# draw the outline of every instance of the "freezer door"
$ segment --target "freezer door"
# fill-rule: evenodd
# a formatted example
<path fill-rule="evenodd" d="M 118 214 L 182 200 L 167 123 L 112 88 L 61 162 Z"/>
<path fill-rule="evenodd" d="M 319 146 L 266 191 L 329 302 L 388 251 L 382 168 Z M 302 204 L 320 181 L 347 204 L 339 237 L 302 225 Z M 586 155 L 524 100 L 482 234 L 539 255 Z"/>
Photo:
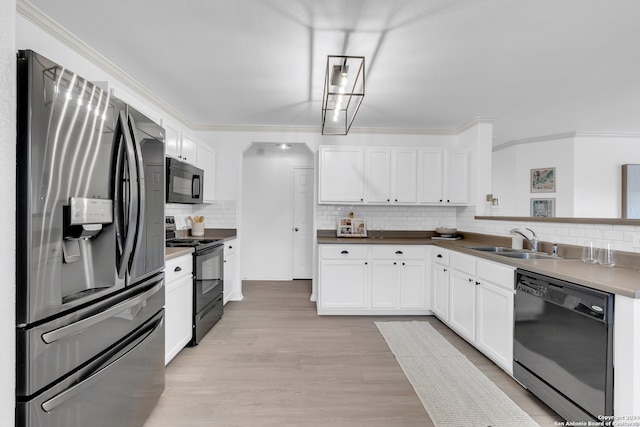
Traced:
<path fill-rule="evenodd" d="M 164 390 L 164 309 L 124 339 L 92 360 L 81 369 L 54 386 L 30 400 L 19 400 L 16 404 L 16 426 L 43 427 L 107 427 L 120 426 L 135 427 L 142 426 Z"/>
<path fill-rule="evenodd" d="M 164 307 L 164 274 L 161 273 L 136 287 L 46 323 L 27 329 L 17 328 L 17 345 L 16 392 L 17 396 L 31 396 L 98 355 L 112 345 L 125 337 Z"/>

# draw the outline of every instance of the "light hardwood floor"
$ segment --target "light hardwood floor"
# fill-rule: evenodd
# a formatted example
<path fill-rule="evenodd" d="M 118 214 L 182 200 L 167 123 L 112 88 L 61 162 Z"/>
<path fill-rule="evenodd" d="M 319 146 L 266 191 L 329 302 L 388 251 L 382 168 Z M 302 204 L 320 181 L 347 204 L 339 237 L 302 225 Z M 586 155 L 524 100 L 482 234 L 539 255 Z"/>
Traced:
<path fill-rule="evenodd" d="M 244 281 L 243 285 L 244 301 L 227 303 L 223 317 L 197 347 L 184 349 L 166 368 L 166 389 L 144 427 L 214 426 L 433 426 L 431 421 L 374 323 L 378 320 L 427 320 L 542 426 L 552 426 L 559 417 L 484 356 L 450 330 L 433 316 L 411 317 L 333 316 L 317 316 L 314 303 L 309 301 L 311 286 L 309 281 L 277 282 Z"/>

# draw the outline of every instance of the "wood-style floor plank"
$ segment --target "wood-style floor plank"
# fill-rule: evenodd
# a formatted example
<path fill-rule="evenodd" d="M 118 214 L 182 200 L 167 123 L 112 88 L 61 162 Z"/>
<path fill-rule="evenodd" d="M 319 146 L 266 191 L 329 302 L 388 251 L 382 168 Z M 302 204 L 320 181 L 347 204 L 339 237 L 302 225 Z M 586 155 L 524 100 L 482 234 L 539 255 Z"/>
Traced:
<path fill-rule="evenodd" d="M 311 286 L 309 281 L 277 282 L 244 282 L 243 284 L 244 301 L 227 303 L 222 318 L 197 347 L 184 349 L 166 368 L 166 389 L 158 404 L 147 421 L 144 427 L 262 426 L 433 426 L 432 422 L 375 325 L 377 320 L 427 320 L 484 372 L 542 426 L 551 425 L 560 418 L 480 353 L 432 316 L 412 317 L 316 316 L 315 303 L 309 301 Z"/>

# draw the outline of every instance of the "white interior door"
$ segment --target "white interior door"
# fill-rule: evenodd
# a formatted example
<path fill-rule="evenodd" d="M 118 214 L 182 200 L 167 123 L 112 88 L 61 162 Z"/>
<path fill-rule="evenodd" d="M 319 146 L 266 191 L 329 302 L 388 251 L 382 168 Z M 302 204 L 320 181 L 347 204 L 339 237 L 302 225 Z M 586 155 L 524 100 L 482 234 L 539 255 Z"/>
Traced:
<path fill-rule="evenodd" d="M 313 176 L 313 169 L 309 168 L 294 168 L 293 203 L 293 270 L 292 274 L 294 279 L 312 279 L 313 217 L 313 191 L 314 187 Z"/>

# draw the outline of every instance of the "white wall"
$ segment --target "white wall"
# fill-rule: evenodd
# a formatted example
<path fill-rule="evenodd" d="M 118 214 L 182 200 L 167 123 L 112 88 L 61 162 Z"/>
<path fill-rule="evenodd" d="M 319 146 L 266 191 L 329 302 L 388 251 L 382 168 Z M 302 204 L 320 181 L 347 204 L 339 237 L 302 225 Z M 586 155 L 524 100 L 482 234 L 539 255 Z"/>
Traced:
<path fill-rule="evenodd" d="M 493 160 L 492 194 L 499 199 L 503 209 L 503 214 L 507 216 L 530 216 L 530 204 L 532 198 L 556 198 L 556 217 L 572 217 L 574 201 L 573 189 L 574 181 L 574 143 L 572 138 L 560 138 L 552 140 L 518 144 L 502 149 L 498 148 L 494 151 Z M 543 168 L 556 167 L 556 191 L 552 193 L 532 193 L 530 189 L 530 173 L 531 169 Z"/>
<path fill-rule="evenodd" d="M 293 167 L 313 167 L 314 157 L 310 151 L 290 154 L 285 152 L 275 153 L 266 150 L 264 155 L 257 155 L 254 150 L 245 154 L 243 164 L 241 225 L 242 223 L 241 262 L 243 279 L 254 280 L 293 280 L 292 274 L 293 180 Z"/>
<path fill-rule="evenodd" d="M 16 105 L 16 74 L 15 35 L 15 0 L 3 0 L 0 4 L 0 70 L 0 138 L 0 180 L 3 190 L 0 199 L 0 223 L 5 225 L 3 232 L 3 243 L 0 247 L 0 269 L 3 273 L 2 286 L 2 298 L 0 298 L 0 350 L 0 376 L 2 380 L 0 384 L 0 426 L 14 426 L 15 397 L 15 243 L 15 229 L 9 225 L 15 223 L 15 157 L 16 123 L 15 117 Z"/>
<path fill-rule="evenodd" d="M 598 217 L 621 218 L 621 164 L 629 164 L 640 163 L 640 138 L 636 137 L 614 136 L 582 136 L 578 135 L 575 139 L 574 206 L 573 217 Z"/>

